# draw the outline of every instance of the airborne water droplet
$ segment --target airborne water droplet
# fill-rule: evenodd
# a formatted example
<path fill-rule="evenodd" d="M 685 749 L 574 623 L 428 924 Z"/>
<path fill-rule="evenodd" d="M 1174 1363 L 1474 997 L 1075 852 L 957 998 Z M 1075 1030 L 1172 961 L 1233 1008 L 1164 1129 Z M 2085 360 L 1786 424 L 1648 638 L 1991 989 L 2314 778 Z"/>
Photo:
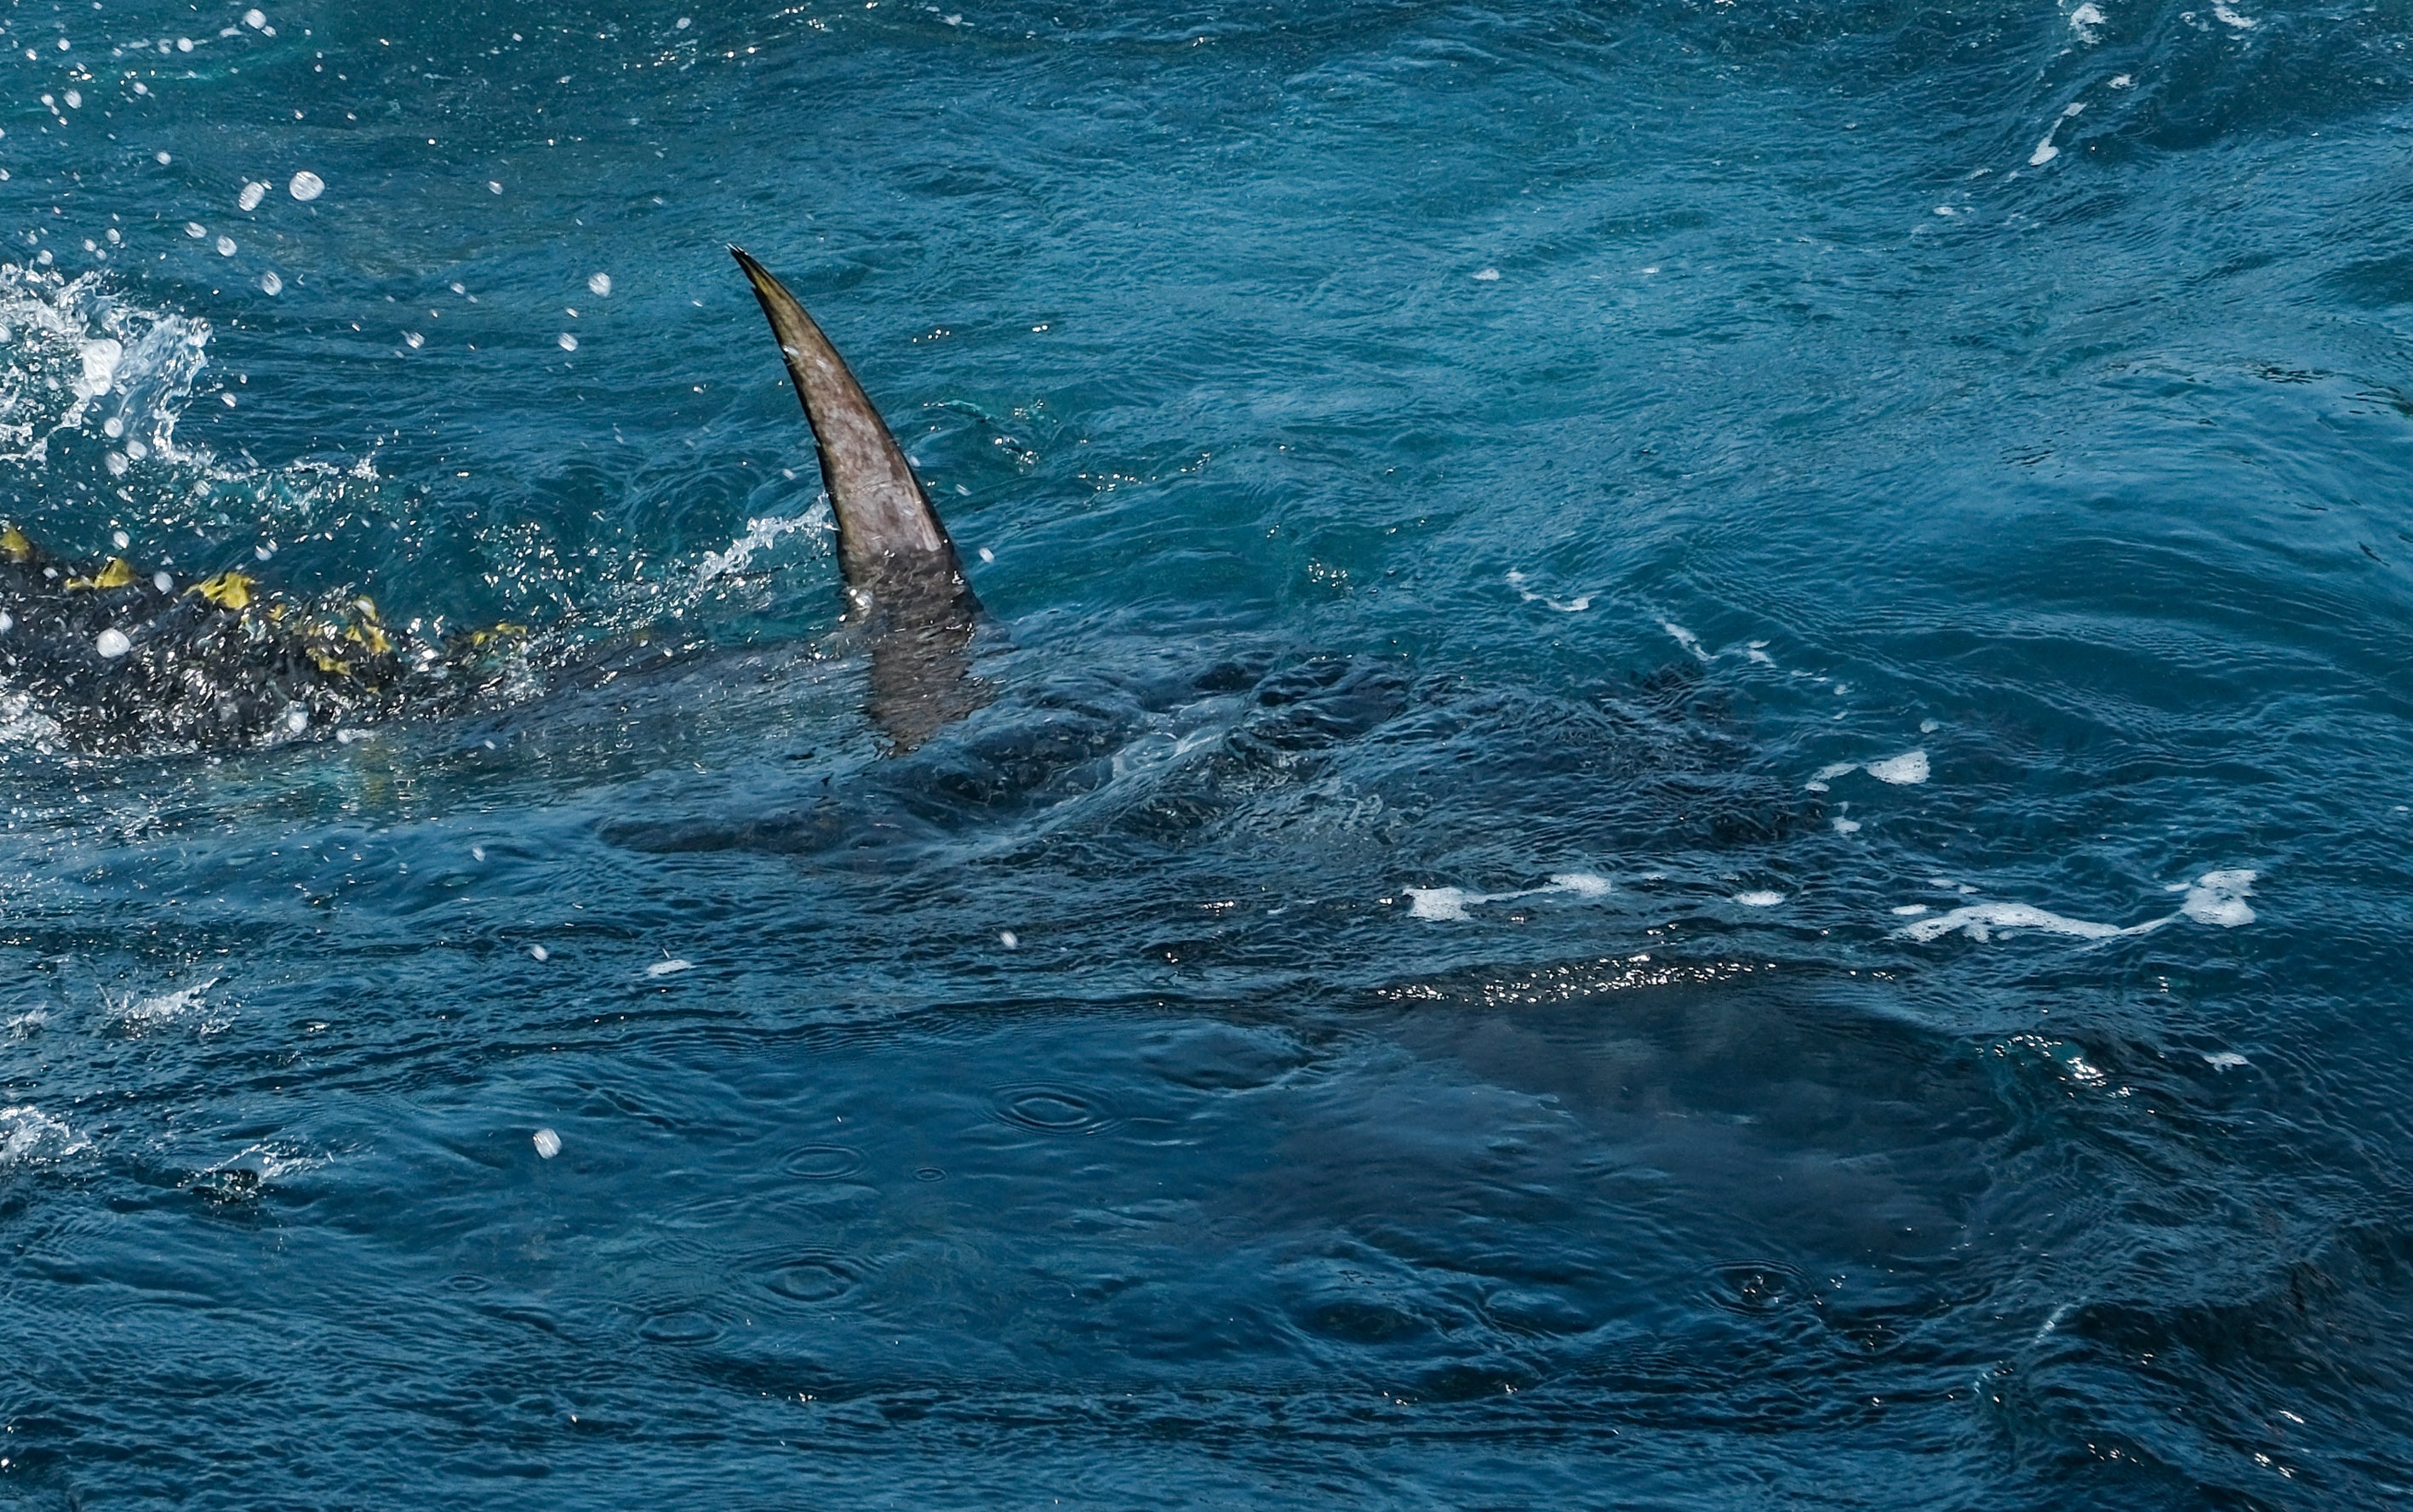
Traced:
<path fill-rule="evenodd" d="M 289 192 L 295 200 L 305 202 L 317 199 L 325 190 L 324 181 L 317 174 L 306 169 L 296 173 L 289 182 Z"/>
<path fill-rule="evenodd" d="M 264 292 L 271 296 L 279 295 L 284 286 L 281 278 L 276 272 L 271 271 L 263 273 L 260 279 L 260 286 Z"/>

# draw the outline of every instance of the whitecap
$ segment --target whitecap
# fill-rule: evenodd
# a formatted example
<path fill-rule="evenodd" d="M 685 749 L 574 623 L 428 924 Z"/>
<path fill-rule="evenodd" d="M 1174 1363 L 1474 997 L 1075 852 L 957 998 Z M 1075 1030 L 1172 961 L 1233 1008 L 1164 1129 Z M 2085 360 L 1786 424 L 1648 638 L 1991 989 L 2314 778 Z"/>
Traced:
<path fill-rule="evenodd" d="M 1757 907 L 1769 907 L 1779 905 L 1785 901 L 1785 894 L 1779 891 L 1761 889 L 1753 889 L 1735 894 L 1733 901 L 1745 906 Z"/>
<path fill-rule="evenodd" d="M 2237 1051 L 2204 1052 L 2202 1057 L 2206 1063 L 2217 1069 L 2224 1071 L 2247 1066 L 2250 1063 L 2246 1057 Z"/>
<path fill-rule="evenodd" d="M 649 977 L 659 978 L 693 969 L 693 962 L 681 957 L 650 963 L 645 969 L 645 975 Z"/>

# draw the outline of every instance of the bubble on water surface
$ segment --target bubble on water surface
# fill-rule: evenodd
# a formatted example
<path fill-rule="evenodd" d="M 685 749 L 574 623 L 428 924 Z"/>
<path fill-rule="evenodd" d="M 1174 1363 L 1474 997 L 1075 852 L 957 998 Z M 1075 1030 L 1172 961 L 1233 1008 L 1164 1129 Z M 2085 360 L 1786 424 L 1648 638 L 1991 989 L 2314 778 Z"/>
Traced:
<path fill-rule="evenodd" d="M 253 181 L 245 183 L 238 197 L 238 208 L 244 212 L 251 212 L 257 208 L 266 194 L 268 186 L 264 182 Z"/>
<path fill-rule="evenodd" d="M 575 351 L 578 347 L 579 343 L 575 336 L 566 331 L 556 336 L 557 344 L 563 351 Z"/>
<path fill-rule="evenodd" d="M 284 286 L 282 279 L 274 271 L 262 272 L 259 285 L 267 295 L 275 296 L 280 294 Z"/>
<path fill-rule="evenodd" d="M 1770 907 L 1784 903 L 1786 895 L 1780 891 L 1754 889 L 1734 894 L 1734 902 L 1747 906 L 1757 907 Z"/>
<path fill-rule="evenodd" d="M 103 659 L 114 660 L 123 657 L 131 651 L 131 643 L 129 638 L 115 626 L 102 631 L 95 639 L 95 649 Z"/>
<path fill-rule="evenodd" d="M 237 244 L 231 237 L 221 235 L 215 242 L 215 249 L 221 257 L 232 257 L 237 249 Z"/>
<path fill-rule="evenodd" d="M 540 962 L 548 961 L 551 954 L 543 945 L 535 945 L 530 947 L 530 955 L 532 959 Z"/>
<path fill-rule="evenodd" d="M 589 290 L 599 296 L 608 296 L 612 292 L 613 281 L 608 273 L 598 272 L 590 276 L 586 283 Z"/>
<path fill-rule="evenodd" d="M 558 1155 L 562 1147 L 561 1139 L 555 1131 L 549 1127 L 536 1130 L 531 1139 L 535 1149 L 541 1158 L 549 1160 Z"/>
<path fill-rule="evenodd" d="M 1900 785 L 1923 784 L 1929 780 L 1931 770 L 1928 755 L 1923 749 L 1909 752 L 1885 760 L 1870 763 L 1866 769 L 1869 774 L 1887 784 Z"/>
<path fill-rule="evenodd" d="M 242 19 L 244 23 L 257 30 L 265 28 L 267 22 L 264 12 L 258 8 L 246 9 Z"/>
<path fill-rule="evenodd" d="M 208 234 L 206 228 L 198 222 L 187 222 L 185 228 L 188 237 L 199 240 L 206 238 Z"/>
<path fill-rule="evenodd" d="M 320 197 L 325 188 L 324 181 L 314 172 L 304 169 L 294 174 L 289 184 L 289 192 L 295 200 L 304 202 L 312 201 Z"/>
<path fill-rule="evenodd" d="M 999 937 L 999 941 L 1004 947 L 1009 950 L 1017 950 L 1020 943 L 1017 933 L 1011 930 L 1000 932 Z"/>
<path fill-rule="evenodd" d="M 154 573 L 153 581 L 154 585 L 161 594 L 171 594 L 174 590 L 174 580 L 171 575 L 164 570 Z"/>

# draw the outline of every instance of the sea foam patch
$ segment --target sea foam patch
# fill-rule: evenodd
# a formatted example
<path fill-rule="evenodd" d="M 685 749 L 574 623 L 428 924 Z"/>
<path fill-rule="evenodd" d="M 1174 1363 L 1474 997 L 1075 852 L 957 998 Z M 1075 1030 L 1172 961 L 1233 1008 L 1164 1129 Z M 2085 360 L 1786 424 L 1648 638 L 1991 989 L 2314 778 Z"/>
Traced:
<path fill-rule="evenodd" d="M 1920 917 L 1895 932 L 1898 937 L 1924 944 L 1957 931 L 1980 943 L 1991 941 L 1995 931 L 2026 931 L 2095 940 L 2148 934 L 2183 918 L 2220 928 L 2234 928 L 2254 922 L 2256 915 L 2245 900 L 2258 874 L 2255 871 L 2239 869 L 2209 872 L 2172 889 L 2185 891 L 2178 912 L 2125 927 L 2070 917 L 2027 904 L 2002 903 L 1970 903 L 1932 917 Z M 1925 910 L 1922 904 L 1893 909 L 1898 916 Z"/>
<path fill-rule="evenodd" d="M 1932 764 L 1928 755 L 1922 747 L 1869 763 L 1845 762 L 1829 764 L 1818 770 L 1805 785 L 1807 791 L 1827 792 L 1833 781 L 1855 771 L 1863 771 L 1879 781 L 1891 785 L 1915 785 L 1928 782 L 1932 774 Z"/>
<path fill-rule="evenodd" d="M 1480 893 L 1454 887 L 1409 888 L 1403 889 L 1411 902 L 1411 917 L 1432 921 L 1463 921 L 1471 917 L 1467 910 L 1473 905 L 1523 898 L 1564 893 L 1591 899 L 1609 894 L 1614 888 L 1607 878 L 1586 873 L 1553 873 L 1545 886 L 1494 894 Z"/>

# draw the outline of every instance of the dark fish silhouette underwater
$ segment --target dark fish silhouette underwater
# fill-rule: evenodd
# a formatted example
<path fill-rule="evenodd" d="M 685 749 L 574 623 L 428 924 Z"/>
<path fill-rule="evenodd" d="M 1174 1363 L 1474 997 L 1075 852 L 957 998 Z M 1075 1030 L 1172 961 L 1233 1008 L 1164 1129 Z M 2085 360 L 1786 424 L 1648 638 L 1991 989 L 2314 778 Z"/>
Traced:
<path fill-rule="evenodd" d="M 473 708 L 511 675 L 528 629 L 510 623 L 433 639 L 360 594 L 308 599 L 279 594 L 237 568 L 195 578 L 140 568 L 123 557 L 56 559 L 15 523 L 0 526 L 0 688 L 15 710 L 47 716 L 68 745 L 90 751 L 231 748 L 400 717 L 439 715 Z M 991 689 L 971 672 L 973 641 L 984 616 L 947 530 L 893 434 L 845 361 L 794 296 L 752 257 L 732 246 L 770 324 L 813 433 L 835 522 L 849 622 L 868 652 L 867 714 L 899 754 L 987 702 Z"/>

